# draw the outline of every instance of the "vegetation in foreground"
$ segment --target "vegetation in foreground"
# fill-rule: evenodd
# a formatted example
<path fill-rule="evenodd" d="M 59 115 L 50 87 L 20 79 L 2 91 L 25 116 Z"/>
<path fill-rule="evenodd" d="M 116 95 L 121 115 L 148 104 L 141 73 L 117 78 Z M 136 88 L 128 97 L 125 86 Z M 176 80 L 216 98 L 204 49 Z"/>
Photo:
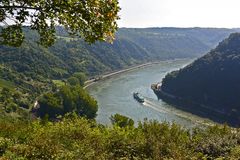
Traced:
<path fill-rule="evenodd" d="M 69 159 L 119 159 L 154 159 L 158 160 L 165 159 L 172 159 L 176 160 L 185 159 L 193 160 L 204 159 L 216 159 L 237 160 L 240 156 L 240 131 L 233 131 L 227 126 L 219 127 L 221 126 L 210 127 L 206 129 L 193 129 L 191 132 L 175 124 L 161 123 L 154 121 L 146 121 L 139 123 L 137 127 L 132 126 L 131 124 L 121 128 L 116 122 L 112 127 L 101 126 L 94 121 L 72 115 L 68 115 L 59 122 L 50 122 L 46 120 L 36 120 L 32 122 L 28 122 L 6 119 L 0 119 L 0 151 L 1 159 L 21 160 L 30 159 Z"/>

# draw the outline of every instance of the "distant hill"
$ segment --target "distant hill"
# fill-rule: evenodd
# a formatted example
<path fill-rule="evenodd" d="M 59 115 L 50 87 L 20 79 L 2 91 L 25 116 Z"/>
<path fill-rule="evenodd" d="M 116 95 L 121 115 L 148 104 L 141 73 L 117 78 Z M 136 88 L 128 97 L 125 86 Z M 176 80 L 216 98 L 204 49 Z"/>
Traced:
<path fill-rule="evenodd" d="M 146 50 L 152 57 L 160 59 L 178 58 L 195 57 L 199 56 L 213 48 L 222 40 L 229 36 L 231 33 L 240 31 L 239 29 L 210 28 L 148 28 L 138 29 L 120 28 L 117 34 L 117 37 L 122 37 L 130 40 L 137 44 Z"/>
<path fill-rule="evenodd" d="M 209 52 L 209 53 L 198 59 L 191 64 L 177 71 L 168 74 L 162 81 L 161 91 L 155 90 L 158 96 L 164 100 L 171 102 L 184 109 L 215 120 L 221 122 L 226 122 L 232 125 L 239 126 L 240 124 L 240 54 L 240 33 L 233 33 L 229 37 L 223 41 L 214 49 Z"/>

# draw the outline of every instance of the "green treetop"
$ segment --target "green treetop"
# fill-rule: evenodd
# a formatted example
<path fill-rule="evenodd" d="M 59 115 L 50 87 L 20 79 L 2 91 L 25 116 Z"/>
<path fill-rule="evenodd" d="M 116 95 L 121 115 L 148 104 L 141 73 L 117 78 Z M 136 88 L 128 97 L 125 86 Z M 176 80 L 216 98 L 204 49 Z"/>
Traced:
<path fill-rule="evenodd" d="M 40 36 L 39 43 L 44 46 L 49 46 L 53 44 L 56 38 L 55 33 L 55 26 L 58 25 L 62 26 L 66 29 L 69 34 L 81 37 L 87 42 L 92 43 L 98 40 L 105 41 L 109 41 L 113 40 L 114 36 L 113 36 L 117 28 L 116 20 L 119 19 L 118 14 L 120 9 L 119 7 L 118 0 L 0 0 L 0 22 L 3 26 L 0 32 L 0 44 L 8 45 L 17 47 L 21 45 L 24 39 L 24 34 L 22 28 L 23 24 L 31 27 L 30 28 L 37 31 Z"/>

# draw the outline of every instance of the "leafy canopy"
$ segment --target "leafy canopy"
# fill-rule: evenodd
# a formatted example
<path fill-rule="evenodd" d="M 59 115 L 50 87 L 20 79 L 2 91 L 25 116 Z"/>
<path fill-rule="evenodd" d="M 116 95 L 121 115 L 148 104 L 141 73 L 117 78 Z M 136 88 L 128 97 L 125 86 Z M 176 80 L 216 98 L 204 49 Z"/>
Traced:
<path fill-rule="evenodd" d="M 116 125 L 120 127 L 128 127 L 126 126 L 132 127 L 134 126 L 134 122 L 131 118 L 124 116 L 120 114 L 114 114 L 116 115 L 112 115 L 110 118 L 111 121 L 113 125 Z"/>
<path fill-rule="evenodd" d="M 81 72 L 77 72 L 72 75 L 78 79 L 81 86 L 83 86 L 85 81 L 87 80 L 87 77 L 85 73 Z"/>
<path fill-rule="evenodd" d="M 93 119 L 96 117 L 98 108 L 97 101 L 90 96 L 81 86 L 66 86 L 61 86 L 60 90 L 54 93 L 47 93 L 42 96 L 39 100 L 40 107 L 36 110 L 37 115 L 41 117 L 46 117 L 44 116 L 48 115 L 50 119 L 54 119 L 59 115 L 64 115 L 64 114 L 73 112 L 80 116 L 83 116 L 89 119 Z"/>
<path fill-rule="evenodd" d="M 21 45 L 25 37 L 21 26 L 25 25 L 30 26 L 30 28 L 37 31 L 40 36 L 39 43 L 44 46 L 51 46 L 54 42 L 56 38 L 55 31 L 55 26 L 57 25 L 64 26 L 68 33 L 72 35 L 78 36 L 82 38 L 87 42 L 92 43 L 98 40 L 105 41 L 109 41 L 113 40 L 115 32 L 117 28 L 116 20 L 119 19 L 118 14 L 120 8 L 117 0 L 49 0 L 0 0 L 0 23 L 4 26 L 0 32 L 0 44 L 8 45 L 17 47 Z"/>

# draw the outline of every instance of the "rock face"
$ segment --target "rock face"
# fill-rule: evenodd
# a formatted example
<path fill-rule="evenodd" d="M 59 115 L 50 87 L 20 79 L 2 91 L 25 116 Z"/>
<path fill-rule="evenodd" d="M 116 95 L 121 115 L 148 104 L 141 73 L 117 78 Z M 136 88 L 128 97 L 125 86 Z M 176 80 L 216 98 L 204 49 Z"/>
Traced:
<path fill-rule="evenodd" d="M 219 122 L 226 122 L 233 126 L 240 126 L 240 33 L 235 33 L 230 35 L 230 37 L 219 43 L 219 45 L 204 56 L 198 59 L 191 64 L 177 71 L 172 72 L 166 75 L 166 76 L 162 81 L 161 89 L 153 85 L 152 88 L 159 98 L 175 104 L 176 106 L 199 115 L 207 117 Z"/>

